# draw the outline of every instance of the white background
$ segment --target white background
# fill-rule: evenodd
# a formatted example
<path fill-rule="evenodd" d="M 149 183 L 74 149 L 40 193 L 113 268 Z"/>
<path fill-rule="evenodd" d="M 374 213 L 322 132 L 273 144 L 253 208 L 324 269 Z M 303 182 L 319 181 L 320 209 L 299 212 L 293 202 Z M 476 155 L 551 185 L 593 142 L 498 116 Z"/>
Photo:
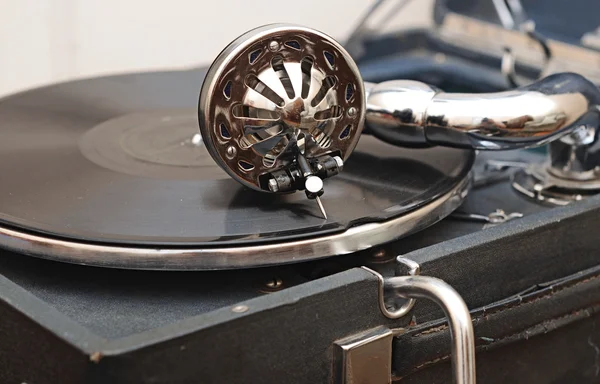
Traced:
<path fill-rule="evenodd" d="M 259 0 L 248 1 L 232 0 L 54 0 L 0 0 L 0 95 L 39 85 L 79 77 L 110 73 L 163 68 L 181 68 L 210 62 L 227 43 L 246 30 L 269 22 L 296 22 L 320 29 L 336 37 L 345 37 L 368 4 L 365 0 L 319 0 L 285 1 Z"/>
<path fill-rule="evenodd" d="M 346 38 L 372 0 L 140 0 L 0 0 L 0 95 L 54 82 L 111 73 L 170 68 L 182 68 L 210 63 L 225 45 L 247 30 L 262 24 L 277 22 L 293 22 L 318 29 L 339 39 Z"/>

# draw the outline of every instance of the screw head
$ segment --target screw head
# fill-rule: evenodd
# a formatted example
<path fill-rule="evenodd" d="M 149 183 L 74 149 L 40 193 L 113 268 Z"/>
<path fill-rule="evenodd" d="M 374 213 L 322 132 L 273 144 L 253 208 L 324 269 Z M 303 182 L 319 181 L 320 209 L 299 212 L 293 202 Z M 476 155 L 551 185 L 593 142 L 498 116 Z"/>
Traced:
<path fill-rule="evenodd" d="M 369 262 L 373 264 L 382 264 L 390 262 L 395 259 L 395 255 L 389 252 L 388 252 L 384 249 L 379 249 L 374 253 L 370 255 Z"/>
<path fill-rule="evenodd" d="M 262 284 L 261 285 L 258 290 L 262 293 L 272 293 L 280 290 L 284 288 L 284 284 L 282 280 L 282 279 L 275 277 L 267 281 Z"/>
<path fill-rule="evenodd" d="M 336 161 L 339 171 L 341 172 L 343 169 L 344 163 L 340 156 L 335 156 L 332 158 Z"/>
<path fill-rule="evenodd" d="M 278 192 L 279 190 L 279 188 L 278 184 L 276 180 L 272 178 L 273 179 L 270 179 L 268 183 L 268 187 L 271 192 Z"/>
<path fill-rule="evenodd" d="M 269 280 L 266 284 L 266 286 L 271 289 L 277 289 L 282 287 L 283 283 L 283 281 L 279 278 L 275 278 L 271 280 Z"/>
<path fill-rule="evenodd" d="M 373 258 L 378 258 L 378 259 L 382 258 L 386 256 L 386 254 L 385 250 L 381 249 L 379 250 L 373 254 Z"/>
<path fill-rule="evenodd" d="M 230 159 L 234 158 L 237 152 L 236 148 L 235 147 L 230 145 L 226 149 L 226 156 Z"/>
<path fill-rule="evenodd" d="M 272 51 L 276 51 L 278 50 L 280 46 L 278 42 L 276 41 L 271 41 L 269 44 L 269 49 Z"/>
<path fill-rule="evenodd" d="M 350 107 L 347 112 L 348 116 L 352 117 L 356 115 L 357 113 L 357 109 L 354 107 Z"/>

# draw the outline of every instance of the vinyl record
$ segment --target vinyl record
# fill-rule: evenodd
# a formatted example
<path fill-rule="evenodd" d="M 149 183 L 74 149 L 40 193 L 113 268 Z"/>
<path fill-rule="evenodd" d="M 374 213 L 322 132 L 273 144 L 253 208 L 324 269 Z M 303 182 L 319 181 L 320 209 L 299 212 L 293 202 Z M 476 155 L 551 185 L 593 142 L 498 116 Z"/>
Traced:
<path fill-rule="evenodd" d="M 54 85 L 0 99 L 0 222 L 3 228 L 0 246 L 40 256 L 81 263 L 136 268 L 224 268 L 278 263 L 279 258 L 263 262 L 258 255 L 245 260 L 223 257 L 218 261 L 199 261 L 199 249 L 250 247 L 254 245 L 279 244 L 337 234 L 371 223 L 385 222 L 412 212 L 455 190 L 466 179 L 474 158 L 473 152 L 448 148 L 408 149 L 391 146 L 364 135 L 341 174 L 325 181 L 325 194 L 322 199 L 329 217 L 321 218 L 317 205 L 300 193 L 279 196 L 250 190 L 237 183 L 215 164 L 204 146 L 198 129 L 196 104 L 204 73 L 200 71 L 182 71 L 124 75 L 84 80 Z M 120 252 L 108 257 L 87 255 L 83 248 L 104 247 L 114 249 L 147 249 L 176 255 L 161 261 L 161 256 L 131 258 Z M 299 252 L 310 258 L 327 256 L 334 250 Z M 281 257 L 281 262 L 300 261 L 302 256 Z M 64 246 L 75 247 L 70 252 L 81 256 L 64 256 Z M 339 253 L 357 249 L 342 249 Z M 394 238 L 406 233 L 395 233 Z"/>

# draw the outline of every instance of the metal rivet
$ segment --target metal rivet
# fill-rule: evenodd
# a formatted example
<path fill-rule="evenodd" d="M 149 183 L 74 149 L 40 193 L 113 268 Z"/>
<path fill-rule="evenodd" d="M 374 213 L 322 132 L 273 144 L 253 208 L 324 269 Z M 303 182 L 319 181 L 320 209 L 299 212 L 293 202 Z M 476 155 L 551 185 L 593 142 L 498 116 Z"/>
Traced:
<path fill-rule="evenodd" d="M 276 41 L 271 41 L 269 44 L 269 49 L 272 51 L 276 51 L 278 50 L 280 46 L 278 42 Z"/>
<path fill-rule="evenodd" d="M 237 152 L 236 148 L 233 146 L 228 146 L 226 150 L 226 154 L 229 159 L 230 159 L 234 158 Z"/>
<path fill-rule="evenodd" d="M 282 279 L 276 277 L 269 280 L 260 288 L 259 289 L 260 292 L 265 293 L 270 293 L 278 291 L 284 288 L 284 285 Z"/>
<path fill-rule="evenodd" d="M 279 278 L 274 278 L 266 283 L 266 286 L 271 289 L 278 289 L 282 287 L 283 285 L 283 281 Z"/>
<path fill-rule="evenodd" d="M 357 111 L 358 110 L 354 107 L 350 107 L 347 112 L 348 116 L 352 117 L 356 115 Z"/>
<path fill-rule="evenodd" d="M 385 250 L 381 249 L 375 253 L 373 254 L 373 258 L 382 258 L 386 256 L 386 254 Z"/>
<path fill-rule="evenodd" d="M 248 311 L 248 306 L 244 305 L 240 305 L 233 307 L 231 310 L 236 313 L 242 313 Z"/>
<path fill-rule="evenodd" d="M 393 254 L 389 254 L 383 249 L 378 250 L 378 251 L 371 255 L 370 260 L 371 263 L 380 264 L 389 262 L 395 258 Z"/>

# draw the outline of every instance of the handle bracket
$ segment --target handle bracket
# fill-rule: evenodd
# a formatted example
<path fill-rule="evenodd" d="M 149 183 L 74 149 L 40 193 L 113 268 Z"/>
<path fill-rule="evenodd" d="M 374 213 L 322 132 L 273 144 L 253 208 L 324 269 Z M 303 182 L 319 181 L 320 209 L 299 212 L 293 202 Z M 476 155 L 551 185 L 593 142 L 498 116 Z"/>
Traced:
<path fill-rule="evenodd" d="M 406 315 L 413 307 L 417 298 L 432 300 L 442 308 L 448 320 L 451 335 L 454 382 L 458 384 L 472 384 L 476 383 L 475 364 L 475 338 L 470 314 L 466 305 L 460 296 L 450 285 L 439 279 L 420 275 L 420 264 L 405 258 L 397 257 L 398 267 L 408 267 L 408 276 L 397 276 L 390 278 L 385 278 L 378 273 L 366 267 L 361 267 L 379 278 L 379 305 L 382 313 L 386 318 L 396 319 Z M 385 327 L 378 327 L 334 342 L 336 360 L 335 383 L 344 384 L 356 384 L 360 383 L 381 384 L 391 383 L 392 342 L 394 334 L 403 331 L 403 329 L 393 331 Z M 384 296 L 386 292 L 398 297 L 410 299 L 398 309 L 391 309 L 386 306 Z"/>

